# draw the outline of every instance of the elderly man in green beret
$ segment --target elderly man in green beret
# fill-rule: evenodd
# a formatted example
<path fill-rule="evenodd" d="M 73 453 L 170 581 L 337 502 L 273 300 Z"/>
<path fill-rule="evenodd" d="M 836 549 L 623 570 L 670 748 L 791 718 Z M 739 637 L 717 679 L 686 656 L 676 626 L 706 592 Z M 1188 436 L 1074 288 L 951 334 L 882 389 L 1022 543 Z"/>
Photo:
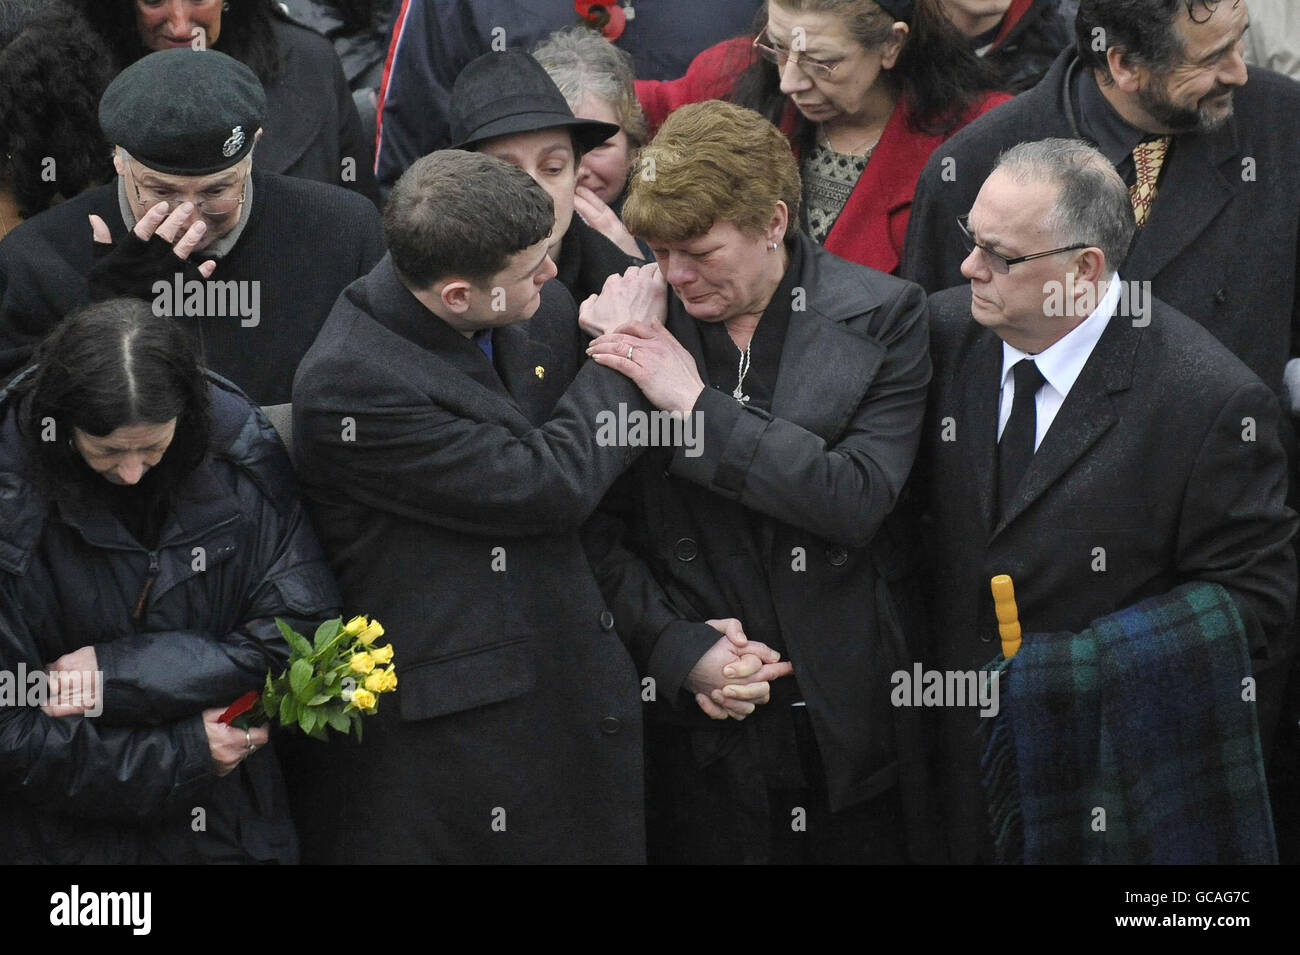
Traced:
<path fill-rule="evenodd" d="M 247 66 L 217 51 L 182 49 L 151 53 L 123 71 L 106 89 L 98 109 L 105 139 L 114 145 L 115 180 L 46 211 L 13 230 L 0 246 L 0 379 L 24 366 L 35 343 L 69 311 L 94 300 L 123 295 L 149 300 L 157 313 L 178 319 L 195 335 L 207 364 L 264 405 L 289 402 L 293 372 L 340 293 L 351 281 L 367 273 L 384 253 L 377 210 L 365 199 L 336 186 L 252 171 L 252 154 L 261 136 L 275 137 L 276 129 L 263 129 L 267 103 L 261 83 Z"/>

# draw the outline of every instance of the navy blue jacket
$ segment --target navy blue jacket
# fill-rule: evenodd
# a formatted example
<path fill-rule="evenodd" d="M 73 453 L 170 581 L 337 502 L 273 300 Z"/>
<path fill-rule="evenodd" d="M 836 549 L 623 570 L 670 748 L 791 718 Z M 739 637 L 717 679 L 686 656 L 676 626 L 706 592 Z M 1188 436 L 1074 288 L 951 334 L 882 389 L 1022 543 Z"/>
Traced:
<path fill-rule="evenodd" d="M 466 64 L 482 54 L 504 47 L 531 50 L 552 32 L 579 22 L 572 0 L 404 0 L 395 24 L 382 96 L 376 175 L 382 188 L 390 188 L 414 159 L 449 145 L 447 106 L 455 78 Z M 635 15 L 615 44 L 631 53 L 638 79 L 674 79 L 683 75 L 696 54 L 717 42 L 749 31 L 761 0 L 714 0 L 708 4 L 692 0 L 634 0 Z"/>

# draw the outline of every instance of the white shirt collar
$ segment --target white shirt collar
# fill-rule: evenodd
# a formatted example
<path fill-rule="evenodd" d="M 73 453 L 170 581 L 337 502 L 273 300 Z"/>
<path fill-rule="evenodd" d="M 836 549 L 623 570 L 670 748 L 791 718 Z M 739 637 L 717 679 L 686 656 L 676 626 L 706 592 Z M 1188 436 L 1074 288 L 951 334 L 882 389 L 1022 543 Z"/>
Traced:
<path fill-rule="evenodd" d="M 1016 362 L 1031 357 L 1047 383 L 1063 398 L 1069 393 L 1119 304 L 1121 289 L 1120 275 L 1115 271 L 1098 305 L 1086 319 L 1048 348 L 1036 355 L 1031 355 L 1003 342 L 1002 384 L 1004 388 Z"/>

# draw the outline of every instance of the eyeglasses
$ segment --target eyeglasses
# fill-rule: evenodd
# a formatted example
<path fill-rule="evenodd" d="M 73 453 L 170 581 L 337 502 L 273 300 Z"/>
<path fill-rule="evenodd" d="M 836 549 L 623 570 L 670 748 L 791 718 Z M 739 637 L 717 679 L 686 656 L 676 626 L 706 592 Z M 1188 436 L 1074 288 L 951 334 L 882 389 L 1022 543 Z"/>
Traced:
<path fill-rule="evenodd" d="M 1028 261 L 1061 253 L 1090 247 L 1089 243 L 1079 243 L 1055 249 L 1012 258 L 1005 257 L 976 242 L 969 228 L 968 215 L 956 218 L 968 254 L 978 248 L 992 271 L 998 274 L 1008 274 L 1011 266 Z"/>
<path fill-rule="evenodd" d="M 175 209 L 180 202 L 191 201 L 199 212 L 211 216 L 223 216 L 231 213 L 242 206 L 246 198 L 247 172 L 237 184 L 207 189 L 201 198 L 193 199 L 176 190 L 156 189 L 147 187 L 143 188 L 136 181 L 130 161 L 127 167 L 136 196 L 141 205 L 148 209 L 160 202 L 167 202 L 170 209 Z"/>
<path fill-rule="evenodd" d="M 796 66 L 809 77 L 815 79 L 826 79 L 844 62 L 843 58 L 830 64 L 814 59 L 805 57 L 802 53 L 792 54 L 791 51 L 779 49 L 760 42 L 765 35 L 761 32 L 753 41 L 752 48 L 764 59 L 776 65 L 779 69 L 784 70 L 787 62 L 794 56 Z"/>

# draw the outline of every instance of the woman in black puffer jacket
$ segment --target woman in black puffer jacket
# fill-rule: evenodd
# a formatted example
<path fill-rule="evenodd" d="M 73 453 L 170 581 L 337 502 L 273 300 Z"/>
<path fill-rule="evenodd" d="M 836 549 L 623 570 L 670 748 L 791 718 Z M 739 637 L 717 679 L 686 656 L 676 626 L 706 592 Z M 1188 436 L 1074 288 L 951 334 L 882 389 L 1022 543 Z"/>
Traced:
<path fill-rule="evenodd" d="M 122 299 L 92 306 L 61 323 L 38 351 L 36 363 L 0 392 L 0 863 L 295 862 L 298 853 L 278 764 L 263 727 L 247 732 L 217 722 L 223 709 L 283 667 L 289 651 L 273 620 L 277 616 L 308 632 L 338 609 L 337 591 L 298 499 L 287 455 L 265 417 L 234 386 L 202 370 L 185 332 L 142 302 Z"/>

